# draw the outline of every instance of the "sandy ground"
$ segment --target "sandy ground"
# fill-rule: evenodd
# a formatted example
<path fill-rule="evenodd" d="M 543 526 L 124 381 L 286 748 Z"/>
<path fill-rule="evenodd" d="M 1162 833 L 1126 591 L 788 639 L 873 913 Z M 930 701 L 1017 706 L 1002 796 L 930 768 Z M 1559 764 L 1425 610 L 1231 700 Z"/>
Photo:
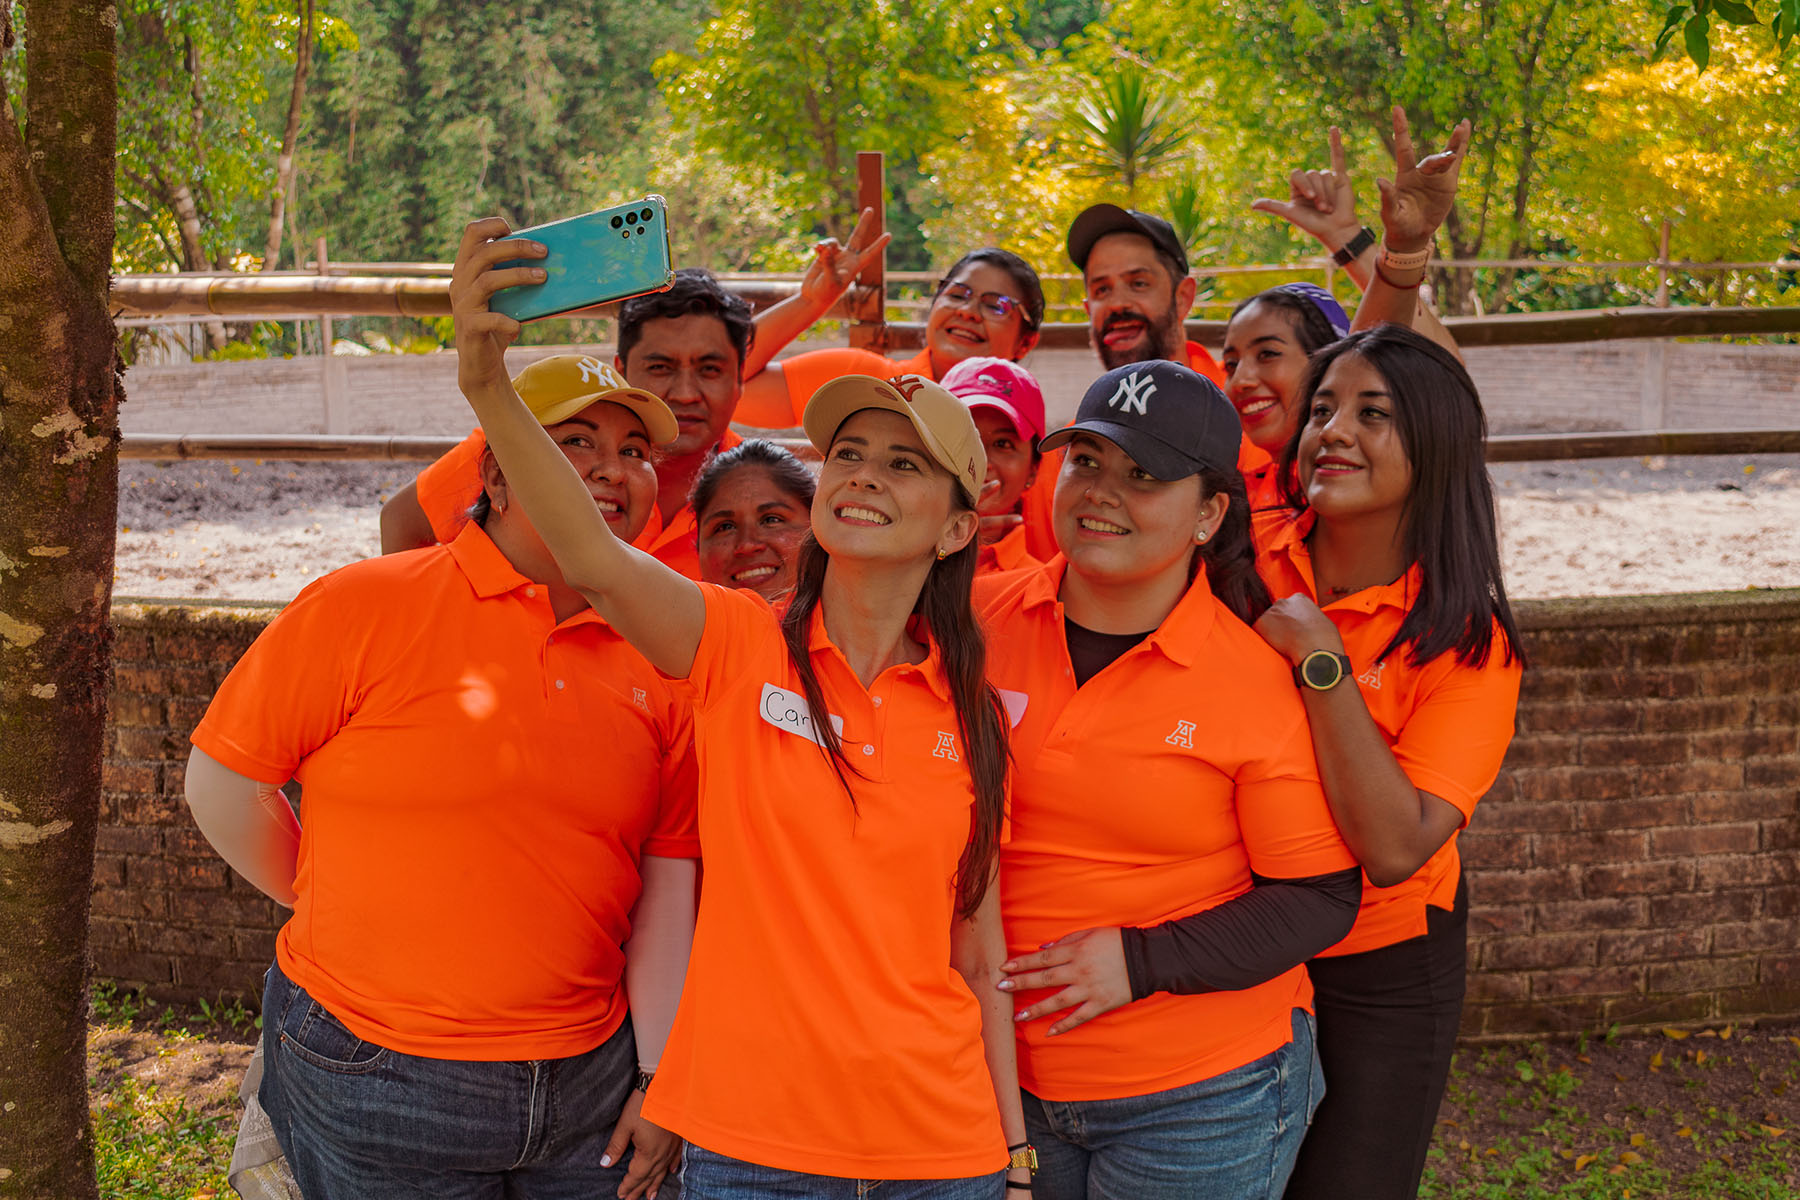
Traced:
<path fill-rule="evenodd" d="M 1503 551 L 1509 591 L 1515 598 L 1800 587 L 1800 456 L 1751 457 L 1684 457 L 1497 465 L 1493 471 L 1501 509 Z M 153 462 L 131 461 L 122 465 L 116 596 L 284 601 L 325 572 L 378 551 L 378 506 L 415 475 L 417 463 Z"/>

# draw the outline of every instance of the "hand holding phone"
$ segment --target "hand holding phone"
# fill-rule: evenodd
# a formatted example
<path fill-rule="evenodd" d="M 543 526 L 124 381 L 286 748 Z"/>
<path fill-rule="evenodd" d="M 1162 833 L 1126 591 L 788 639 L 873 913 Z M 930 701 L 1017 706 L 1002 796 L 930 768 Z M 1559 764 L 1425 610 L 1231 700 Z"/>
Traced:
<path fill-rule="evenodd" d="M 507 240 L 530 240 L 545 246 L 549 253 L 542 259 L 502 261 L 498 267 L 537 266 L 547 271 L 547 278 L 540 284 L 509 287 L 493 294 L 490 309 L 521 321 L 534 320 L 667 289 L 673 285 L 665 199 L 659 195 L 648 195 L 640 200 L 518 231 Z"/>

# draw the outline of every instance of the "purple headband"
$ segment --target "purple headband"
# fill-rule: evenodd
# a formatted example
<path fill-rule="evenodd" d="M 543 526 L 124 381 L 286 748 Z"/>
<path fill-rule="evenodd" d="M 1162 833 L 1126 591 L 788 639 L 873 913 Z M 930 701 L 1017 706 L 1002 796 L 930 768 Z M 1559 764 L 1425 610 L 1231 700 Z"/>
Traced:
<path fill-rule="evenodd" d="M 1305 282 L 1294 282 L 1281 285 L 1271 290 L 1292 294 L 1306 299 L 1317 308 L 1340 338 L 1347 336 L 1351 330 L 1351 321 L 1343 308 L 1328 291 L 1317 285 Z"/>

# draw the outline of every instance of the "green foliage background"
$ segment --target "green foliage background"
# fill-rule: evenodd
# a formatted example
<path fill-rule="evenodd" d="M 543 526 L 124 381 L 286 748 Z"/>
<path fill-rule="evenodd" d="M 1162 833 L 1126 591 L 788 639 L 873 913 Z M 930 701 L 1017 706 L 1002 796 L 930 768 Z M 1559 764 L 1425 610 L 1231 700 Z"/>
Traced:
<path fill-rule="evenodd" d="M 522 226 L 655 189 L 671 197 L 678 258 L 724 270 L 796 268 L 817 236 L 843 233 L 853 218 L 855 151 L 886 151 L 894 269 L 940 268 L 974 243 L 1008 244 L 1049 273 L 1066 270 L 1061 237 L 1075 211 L 1099 198 L 1122 199 L 1172 215 L 1199 263 L 1295 260 L 1318 249 L 1247 207 L 1256 195 L 1285 195 L 1289 169 L 1324 166 L 1326 126 L 1344 127 L 1366 219 L 1374 216 L 1373 174 L 1387 167 L 1389 104 L 1405 104 L 1418 139 L 1433 146 L 1466 114 L 1476 129 L 1462 194 L 1439 244 L 1442 258 L 1650 259 L 1666 217 L 1676 259 L 1757 261 L 1800 252 L 1800 145 L 1791 60 L 1779 47 L 1792 1 L 1606 4 L 1577 0 L 1001 0 L 323 0 L 281 266 L 306 259 L 322 235 L 335 261 L 445 261 L 470 216 L 497 212 Z M 258 265 L 293 66 L 299 5 L 271 0 L 121 0 L 120 270 Z M 1439 298 L 1453 311 L 1553 308 L 1645 301 L 1655 273 L 1491 269 L 1442 272 Z M 1800 277 L 1764 272 L 1678 278 L 1676 302 L 1795 303 Z M 1680 36 L 1658 62 L 1655 43 L 1674 18 L 1707 33 L 1700 54 Z M 1224 302 L 1267 279 L 1203 279 L 1202 302 Z M 1127 130 L 1123 105 L 1154 126 Z"/>

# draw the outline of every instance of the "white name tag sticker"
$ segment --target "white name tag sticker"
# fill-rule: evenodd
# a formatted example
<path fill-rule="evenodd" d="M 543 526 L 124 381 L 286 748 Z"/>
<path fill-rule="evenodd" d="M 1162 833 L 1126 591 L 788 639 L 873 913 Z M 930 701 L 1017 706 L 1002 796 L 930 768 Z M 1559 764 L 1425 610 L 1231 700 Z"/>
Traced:
<path fill-rule="evenodd" d="M 1027 708 L 1029 700 L 1028 694 L 1001 688 L 997 688 L 1008 718 L 1010 728 L 1017 728 Z"/>
<path fill-rule="evenodd" d="M 786 690 L 766 682 L 762 689 L 759 710 L 762 720 L 779 729 L 802 737 L 817 744 L 821 744 L 810 709 L 803 694 Z M 834 714 L 828 714 L 834 732 L 841 738 L 843 730 L 842 718 Z"/>

